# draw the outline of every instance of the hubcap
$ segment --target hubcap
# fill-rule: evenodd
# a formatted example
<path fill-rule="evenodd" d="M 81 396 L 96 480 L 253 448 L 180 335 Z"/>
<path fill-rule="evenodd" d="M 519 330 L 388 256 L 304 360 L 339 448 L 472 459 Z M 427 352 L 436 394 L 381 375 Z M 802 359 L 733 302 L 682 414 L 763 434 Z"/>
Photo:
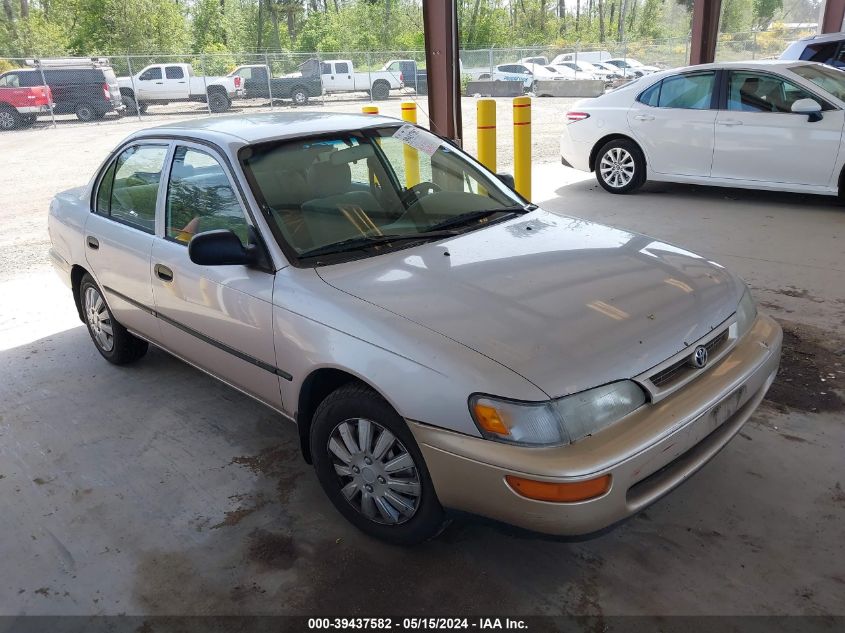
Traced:
<path fill-rule="evenodd" d="M 411 455 L 400 441 L 387 429 L 372 420 L 354 418 L 345 420 L 335 427 L 329 437 L 327 450 L 340 483 L 342 493 L 350 505 L 373 522 L 391 525 L 401 524 L 409 520 L 415 513 L 419 505 L 421 494 L 421 485 L 418 471 Z"/>
<path fill-rule="evenodd" d="M 11 129 L 15 126 L 15 122 L 14 118 L 11 113 L 7 112 L 0 112 L 0 128 L 5 129 Z"/>
<path fill-rule="evenodd" d="M 111 318 L 105 303 L 98 290 L 90 286 L 86 288 L 84 296 L 84 308 L 86 320 L 90 328 L 96 343 L 103 351 L 108 352 L 113 349 L 114 343 L 113 328 Z"/>
<path fill-rule="evenodd" d="M 633 157 L 628 151 L 622 148 L 617 147 L 611 149 L 603 155 L 600 164 L 600 173 L 605 183 L 615 188 L 620 188 L 625 186 L 631 182 L 634 176 L 635 169 L 635 165 Z"/>

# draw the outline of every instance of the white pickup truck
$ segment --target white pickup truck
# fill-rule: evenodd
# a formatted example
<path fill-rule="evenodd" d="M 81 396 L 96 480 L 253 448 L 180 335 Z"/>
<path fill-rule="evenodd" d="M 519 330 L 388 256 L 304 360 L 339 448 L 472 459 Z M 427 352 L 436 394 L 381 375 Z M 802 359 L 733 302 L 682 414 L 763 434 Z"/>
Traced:
<path fill-rule="evenodd" d="M 390 71 L 383 70 L 356 72 L 351 60 L 308 60 L 315 68 L 307 70 L 303 64 L 302 72 L 303 76 L 315 71 L 318 63 L 324 93 L 361 92 L 369 92 L 374 100 L 383 100 L 388 98 L 391 90 L 397 90 L 404 87 L 404 81 L 401 73 L 397 74 Z"/>
<path fill-rule="evenodd" d="M 235 78 L 229 77 L 195 76 L 190 64 L 180 63 L 151 64 L 132 77 L 119 77 L 118 82 L 128 113 L 135 113 L 137 107 L 143 113 L 150 104 L 164 104 L 174 101 L 207 101 L 211 112 L 222 112 L 228 110 L 236 93 Z"/>

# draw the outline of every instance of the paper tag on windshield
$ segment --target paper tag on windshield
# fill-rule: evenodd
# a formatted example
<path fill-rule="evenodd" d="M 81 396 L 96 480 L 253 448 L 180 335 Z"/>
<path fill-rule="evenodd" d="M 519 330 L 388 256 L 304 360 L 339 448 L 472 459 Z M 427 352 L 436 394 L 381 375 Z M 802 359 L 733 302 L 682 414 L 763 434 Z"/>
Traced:
<path fill-rule="evenodd" d="M 420 129 L 412 125 L 406 124 L 401 127 L 394 133 L 393 137 L 398 139 L 411 147 L 423 152 L 431 157 L 438 149 L 442 143 L 440 139 L 435 136 L 425 133 Z"/>

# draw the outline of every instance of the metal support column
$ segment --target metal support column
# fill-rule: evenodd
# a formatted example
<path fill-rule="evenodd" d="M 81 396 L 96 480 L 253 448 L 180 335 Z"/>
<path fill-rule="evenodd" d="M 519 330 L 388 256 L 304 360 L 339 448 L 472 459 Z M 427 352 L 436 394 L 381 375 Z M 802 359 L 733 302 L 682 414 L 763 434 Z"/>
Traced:
<path fill-rule="evenodd" d="M 462 137 L 462 125 L 460 91 L 461 76 L 460 71 L 457 14 L 457 0 L 423 0 L 423 15 L 428 85 L 428 98 L 430 129 L 436 133 L 451 139 L 460 144 Z"/>
<path fill-rule="evenodd" d="M 845 0 L 825 0 L 822 4 L 819 24 L 821 34 L 834 33 L 842 31 L 843 25 L 843 19 L 845 19 Z"/>
<path fill-rule="evenodd" d="M 710 63 L 714 61 L 719 27 L 721 0 L 694 0 L 691 32 L 690 64 L 699 64 Z"/>

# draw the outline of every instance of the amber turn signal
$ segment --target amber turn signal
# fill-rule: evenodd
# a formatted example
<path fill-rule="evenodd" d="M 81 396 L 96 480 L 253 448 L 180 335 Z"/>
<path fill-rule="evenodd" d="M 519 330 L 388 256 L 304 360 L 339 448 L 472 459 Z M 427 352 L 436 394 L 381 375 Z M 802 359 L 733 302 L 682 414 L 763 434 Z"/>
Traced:
<path fill-rule="evenodd" d="M 550 482 L 538 481 L 510 475 L 505 476 L 507 483 L 520 495 L 531 499 L 543 501 L 567 503 L 583 501 L 599 497 L 609 490 L 612 476 L 608 474 L 594 479 L 575 482 Z"/>
<path fill-rule="evenodd" d="M 475 418 L 478 423 L 485 431 L 496 434 L 506 436 L 510 435 L 509 430 L 501 418 L 496 408 L 482 404 L 476 403 L 474 407 Z"/>

